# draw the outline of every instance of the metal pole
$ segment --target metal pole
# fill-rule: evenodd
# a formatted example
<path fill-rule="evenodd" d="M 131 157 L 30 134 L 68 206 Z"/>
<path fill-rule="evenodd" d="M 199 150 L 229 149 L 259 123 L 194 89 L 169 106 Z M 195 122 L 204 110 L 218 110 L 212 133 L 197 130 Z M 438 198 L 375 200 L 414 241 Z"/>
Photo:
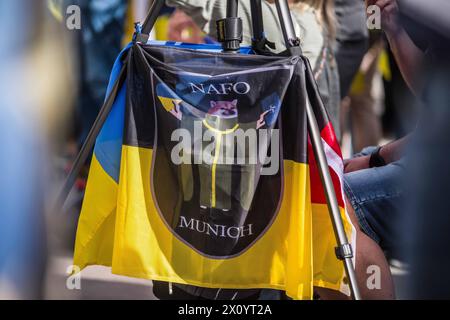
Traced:
<path fill-rule="evenodd" d="M 263 21 L 262 6 L 261 0 L 251 0 L 251 11 L 253 34 L 253 40 L 257 42 L 261 41 L 265 38 L 264 33 Z"/>
<path fill-rule="evenodd" d="M 165 0 L 154 0 L 149 10 L 149 12 L 142 26 L 142 30 L 140 34 L 137 35 L 136 41 L 141 43 L 145 43 L 149 40 L 150 34 L 157 20 L 162 9 L 165 4 Z"/>
<path fill-rule="evenodd" d="M 158 18 L 161 11 L 165 4 L 165 0 L 154 0 L 152 5 L 149 10 L 147 17 L 142 26 L 142 33 L 146 34 L 150 34 Z"/>
<path fill-rule="evenodd" d="M 119 75 L 112 89 L 99 113 L 99 114 L 92 127 L 78 155 L 77 156 L 69 174 L 57 199 L 54 209 L 55 211 L 59 211 L 63 206 L 83 166 L 86 162 L 95 144 L 96 139 L 109 115 L 117 95 L 125 80 L 126 76 L 126 65 L 124 65 L 121 70 Z"/>
<path fill-rule="evenodd" d="M 287 0 L 276 0 L 276 6 L 278 13 L 282 30 L 286 45 L 288 49 L 294 47 L 300 47 L 300 42 L 298 38 L 295 33 L 295 30 L 290 10 Z"/>
<path fill-rule="evenodd" d="M 250 0 L 251 9 L 252 31 L 253 29 L 252 43 L 252 47 L 255 53 L 264 55 L 268 53 L 271 53 L 270 49 L 275 50 L 276 48 L 275 43 L 269 41 L 266 37 L 264 30 L 264 24 L 262 4 L 262 0 Z"/>
<path fill-rule="evenodd" d="M 351 246 L 348 242 L 338 204 L 332 179 L 329 171 L 327 159 L 323 148 L 321 134 L 312 107 L 308 98 L 306 100 L 306 108 L 310 138 L 318 166 L 323 187 L 324 187 L 329 211 L 331 217 L 332 223 L 338 246 L 336 250 L 338 258 L 343 261 L 353 296 L 355 300 L 361 300 L 360 292 L 358 287 L 356 275 L 353 264 L 353 251 Z"/>
<path fill-rule="evenodd" d="M 325 192 L 328 206 L 338 246 L 336 252 L 338 259 L 343 260 L 345 269 L 353 296 L 355 300 L 361 300 L 352 258 L 353 258 L 352 248 L 348 241 L 345 231 L 336 196 L 332 179 L 330 174 L 327 160 L 323 146 L 319 127 L 312 107 L 308 97 L 306 100 L 306 108 L 309 132 L 312 145 L 317 162 L 322 182 Z M 292 53 L 298 53 L 299 41 L 295 34 L 293 23 L 287 0 L 276 0 L 276 4 L 282 28 L 286 46 Z"/>
<path fill-rule="evenodd" d="M 227 18 L 237 18 L 238 16 L 238 0 L 227 0 Z"/>

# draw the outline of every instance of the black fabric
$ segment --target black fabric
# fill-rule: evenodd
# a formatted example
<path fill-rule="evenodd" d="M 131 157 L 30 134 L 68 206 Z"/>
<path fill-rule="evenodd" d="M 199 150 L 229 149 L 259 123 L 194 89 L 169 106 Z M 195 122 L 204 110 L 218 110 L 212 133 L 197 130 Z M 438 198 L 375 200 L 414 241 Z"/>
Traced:
<path fill-rule="evenodd" d="M 124 145 L 153 149 L 152 177 L 151 181 L 153 196 L 161 216 L 174 234 L 186 244 L 207 257 L 227 259 L 241 254 L 269 229 L 277 214 L 283 197 L 283 160 L 289 160 L 299 163 L 308 163 L 307 124 L 305 105 L 308 93 L 313 107 L 319 110 L 317 116 L 321 129 L 330 124 L 308 61 L 302 57 L 273 57 L 203 52 L 184 49 L 137 44 L 130 49 L 128 55 L 127 105 Z M 172 152 L 178 143 L 172 139 L 174 131 L 181 129 L 194 134 L 195 141 L 195 126 L 200 121 L 200 134 L 213 130 L 219 132 L 213 141 L 220 139 L 233 128 L 258 130 L 280 130 L 279 141 L 273 136 L 258 136 L 257 144 L 263 141 L 265 155 L 277 158 L 280 162 L 280 167 L 274 174 L 264 175 L 260 170 L 266 167 L 263 163 L 252 165 L 243 164 L 223 165 L 219 163 L 214 166 L 195 163 L 196 153 L 184 150 L 183 154 L 192 161 L 188 164 L 177 165 L 173 163 Z M 261 290 L 224 290 L 200 288 L 193 286 L 173 285 L 190 295 L 210 299 L 243 299 L 257 296 Z M 203 229 L 218 226 L 237 229 L 244 235 L 231 239 L 223 237 L 211 237 L 189 228 L 193 222 L 203 224 Z M 211 170 L 215 170 L 219 183 L 211 201 Z M 248 232 L 247 226 L 252 226 L 252 232 Z M 171 298 L 162 293 L 162 297 Z"/>
<path fill-rule="evenodd" d="M 202 296 L 202 292 L 206 289 L 190 286 L 171 285 L 165 282 L 153 281 L 153 292 L 156 297 L 161 300 L 196 300 L 200 301 L 205 300 L 240 300 L 238 301 L 247 300 L 256 300 L 260 299 L 260 294 L 261 290 L 243 290 L 221 289 L 207 289 L 211 291 L 210 299 Z"/>
<path fill-rule="evenodd" d="M 291 99 L 299 102 L 297 88 L 291 88 L 288 103 L 283 104 L 282 100 L 291 80 L 292 69 L 296 70 L 293 85 L 304 81 L 297 79 L 302 73 L 302 65 L 299 59 L 198 52 L 186 50 L 135 45 L 130 51 L 129 65 L 125 145 L 154 149 L 153 176 L 154 196 L 163 217 L 176 234 L 196 250 L 210 257 L 231 257 L 241 254 L 259 238 L 273 221 L 282 198 L 282 169 L 271 175 L 260 174 L 263 163 L 249 164 L 247 152 L 245 164 L 239 165 L 197 163 L 196 141 L 209 132 L 208 124 L 220 132 L 226 132 L 236 126 L 245 133 L 250 130 L 260 133 L 264 130 L 278 129 L 278 116 L 281 111 L 288 129 L 282 131 L 288 140 L 297 135 L 297 142 L 303 136 L 303 143 L 286 143 L 289 148 L 285 155 L 285 159 L 306 163 L 306 124 L 304 110 L 290 103 Z M 171 158 L 180 141 L 173 141 L 173 133 L 178 130 L 188 132 L 194 139 L 189 142 L 190 151 L 184 151 L 184 157 L 189 157 L 189 164 L 175 165 Z M 220 231 L 221 237 L 213 237 L 193 232 L 189 226 L 201 220 L 201 229 Z M 220 113 L 234 106 L 235 117 L 226 118 L 210 115 L 212 104 L 218 105 Z M 255 135 L 259 147 L 268 142 L 266 154 L 271 155 L 272 146 L 269 135 L 263 137 Z M 224 236 L 225 228 L 218 230 L 216 226 L 228 226 L 227 232 L 241 232 L 242 236 L 232 239 Z M 178 99 L 183 102 L 177 106 L 179 117 L 165 109 Z M 216 142 L 227 148 L 226 133 L 215 137 Z M 201 141 L 199 146 L 203 151 L 211 142 Z M 161 98 L 173 101 L 164 107 Z M 236 83 L 232 90 L 230 85 L 222 87 L 227 82 Z M 211 170 L 215 171 L 216 181 L 211 176 Z M 277 161 L 282 163 L 280 151 Z M 196 125 L 200 125 L 200 132 L 196 131 Z M 280 148 L 276 140 L 273 145 Z M 248 231 L 244 226 L 252 226 Z M 219 92 L 225 88 L 227 92 Z M 201 134 L 199 138 L 194 135 Z"/>

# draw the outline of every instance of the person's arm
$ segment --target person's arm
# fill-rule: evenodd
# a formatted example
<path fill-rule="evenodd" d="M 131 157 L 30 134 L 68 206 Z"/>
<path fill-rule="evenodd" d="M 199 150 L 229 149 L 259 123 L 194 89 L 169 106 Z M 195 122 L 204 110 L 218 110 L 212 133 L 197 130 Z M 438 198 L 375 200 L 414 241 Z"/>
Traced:
<path fill-rule="evenodd" d="M 399 160 L 403 157 L 405 150 L 410 138 L 409 139 L 409 135 L 403 138 L 392 142 L 384 146 L 379 150 L 379 154 L 386 164 L 390 164 Z M 344 172 L 347 173 L 370 168 L 370 162 L 371 154 L 366 156 L 358 157 L 350 159 L 345 161 L 344 166 Z"/>
<path fill-rule="evenodd" d="M 405 152 L 405 150 L 410 140 L 410 135 L 408 135 L 408 136 L 392 142 L 380 148 L 380 155 L 384 160 L 387 164 L 392 163 L 398 161 L 404 156 Z"/>
<path fill-rule="evenodd" d="M 399 8 L 396 0 L 367 0 L 367 6 L 375 5 L 379 7 L 381 11 L 381 17 L 382 27 L 386 35 L 395 58 L 404 79 L 412 91 L 418 96 L 420 96 L 422 90 L 418 75 L 420 75 L 423 62 L 424 54 L 413 42 L 405 30 L 401 25 L 399 21 Z"/>
<path fill-rule="evenodd" d="M 181 10 L 177 9 L 172 15 L 169 21 L 168 28 L 168 32 L 167 37 L 172 41 L 180 42 L 197 43 L 201 43 L 203 40 L 204 34 L 199 28 L 197 24 L 185 13 Z"/>

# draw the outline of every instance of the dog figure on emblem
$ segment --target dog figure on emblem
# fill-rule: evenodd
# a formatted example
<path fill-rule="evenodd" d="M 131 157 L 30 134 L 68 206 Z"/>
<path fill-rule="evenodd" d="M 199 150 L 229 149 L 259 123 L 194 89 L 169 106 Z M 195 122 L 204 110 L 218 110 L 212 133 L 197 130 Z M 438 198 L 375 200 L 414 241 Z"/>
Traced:
<path fill-rule="evenodd" d="M 213 116 L 224 119 L 236 118 L 238 116 L 238 112 L 237 108 L 238 100 L 233 100 L 235 101 L 212 101 L 210 102 L 211 106 L 211 108 L 208 113 L 208 115 Z"/>

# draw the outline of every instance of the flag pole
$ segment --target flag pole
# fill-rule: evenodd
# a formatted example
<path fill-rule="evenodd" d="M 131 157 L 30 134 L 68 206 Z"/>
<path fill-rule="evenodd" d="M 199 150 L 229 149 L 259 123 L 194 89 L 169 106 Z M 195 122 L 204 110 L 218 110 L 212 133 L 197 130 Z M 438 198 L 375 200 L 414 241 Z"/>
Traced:
<path fill-rule="evenodd" d="M 252 29 L 253 29 L 252 46 L 254 51 L 259 54 L 265 54 L 269 52 L 269 49 L 276 49 L 275 44 L 269 41 L 266 37 L 264 30 L 264 22 L 262 8 L 262 0 L 250 0 L 251 9 Z"/>
<path fill-rule="evenodd" d="M 95 142 L 99 134 L 111 111 L 118 93 L 126 79 L 127 66 L 125 62 L 121 69 L 118 77 L 114 84 L 99 113 L 81 149 L 77 156 L 58 196 L 54 208 L 54 212 L 60 211 L 63 207 L 83 166 L 85 164 L 95 145 Z M 165 0 L 155 0 L 150 8 L 146 19 L 141 28 L 138 28 L 139 24 L 137 24 L 136 33 L 133 40 L 136 42 L 145 43 L 149 40 L 149 35 L 158 17 L 161 10 L 165 4 Z"/>
<path fill-rule="evenodd" d="M 353 297 L 356 300 L 361 300 L 360 292 L 358 287 L 355 270 L 353 264 L 353 250 L 346 235 L 338 203 L 325 152 L 323 147 L 321 134 L 319 128 L 309 97 L 306 100 L 306 108 L 309 133 L 315 156 L 318 166 L 323 187 L 325 191 L 329 211 L 338 246 L 336 248 L 336 257 L 343 262 Z M 292 18 L 287 0 L 276 0 L 276 5 L 281 25 L 286 46 L 291 55 L 301 55 L 301 51 L 300 42 L 297 36 L 296 37 Z M 310 65 L 307 71 L 311 72 Z"/>
<path fill-rule="evenodd" d="M 146 44 L 148 41 L 150 37 L 151 32 L 158 18 L 161 11 L 165 4 L 165 0 L 154 0 L 149 10 L 149 12 L 146 18 L 146 19 L 142 25 L 142 29 L 141 30 L 136 36 L 136 42 L 138 42 Z"/>

